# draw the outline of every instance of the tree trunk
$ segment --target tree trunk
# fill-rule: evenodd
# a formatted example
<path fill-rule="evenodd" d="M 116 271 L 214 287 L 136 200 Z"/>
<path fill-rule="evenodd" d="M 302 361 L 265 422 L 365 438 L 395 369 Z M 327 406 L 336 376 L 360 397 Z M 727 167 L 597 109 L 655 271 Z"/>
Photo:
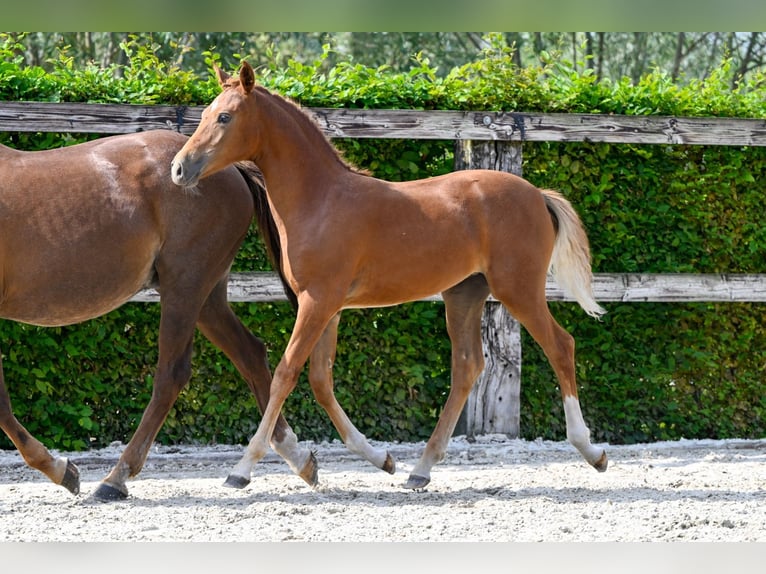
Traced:
<path fill-rule="evenodd" d="M 671 77 L 673 81 L 677 80 L 680 74 L 681 64 L 685 55 L 684 51 L 685 39 L 685 32 L 679 32 L 677 36 L 676 49 L 672 68 Z"/>

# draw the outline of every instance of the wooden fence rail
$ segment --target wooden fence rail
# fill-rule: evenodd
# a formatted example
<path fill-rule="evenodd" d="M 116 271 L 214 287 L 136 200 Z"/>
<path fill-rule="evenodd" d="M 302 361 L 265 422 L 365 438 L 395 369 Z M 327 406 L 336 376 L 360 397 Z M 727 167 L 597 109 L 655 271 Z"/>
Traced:
<path fill-rule="evenodd" d="M 309 108 L 322 130 L 331 138 L 441 139 L 459 142 L 455 168 L 488 167 L 521 174 L 523 142 L 572 142 L 581 141 L 632 144 L 664 144 L 766 146 L 766 120 L 760 119 L 524 113 L 481 111 L 436 111 Z M 192 133 L 199 121 L 203 107 L 29 102 L 0 102 L 0 131 L 57 132 L 116 134 L 155 129 L 170 129 L 188 134 Z M 483 326 L 486 347 L 493 353 L 505 355 L 490 359 L 470 398 L 457 431 L 466 433 L 498 432 L 518 436 L 521 356 L 519 325 L 491 298 L 487 305 Z M 645 302 L 766 302 L 766 274 L 595 274 L 594 294 L 599 301 Z M 231 276 L 229 290 L 230 301 L 263 302 L 286 300 L 281 284 L 274 273 L 238 273 Z M 545 288 L 549 300 L 569 300 L 552 279 Z M 159 302 L 157 291 L 143 290 L 131 300 L 137 302 Z M 437 295 L 428 300 L 441 300 Z"/>
<path fill-rule="evenodd" d="M 766 302 L 766 276 L 759 274 L 645 274 L 595 273 L 593 286 L 596 299 L 604 302 Z M 282 285 L 275 272 L 241 272 L 231 274 L 228 288 L 229 300 L 233 302 L 272 302 L 287 301 Z M 574 301 L 549 277 L 546 287 L 548 301 Z M 159 302 L 159 293 L 153 289 L 144 289 L 131 298 L 131 302 Z M 424 301 L 442 301 L 441 294 L 422 299 Z M 490 295 L 489 302 L 496 301 Z"/>
<path fill-rule="evenodd" d="M 443 139 L 448 140 L 494 140 L 524 142 L 570 142 L 583 141 L 616 143 L 766 146 L 766 120 L 761 119 L 599 115 L 593 114 L 557 114 L 466 111 L 369 110 L 359 109 L 307 108 L 315 117 L 319 125 L 329 138 L 345 138 Z M 114 134 L 154 129 L 171 129 L 190 135 L 198 124 L 203 107 L 29 102 L 0 102 L 0 131 L 97 133 Z"/>

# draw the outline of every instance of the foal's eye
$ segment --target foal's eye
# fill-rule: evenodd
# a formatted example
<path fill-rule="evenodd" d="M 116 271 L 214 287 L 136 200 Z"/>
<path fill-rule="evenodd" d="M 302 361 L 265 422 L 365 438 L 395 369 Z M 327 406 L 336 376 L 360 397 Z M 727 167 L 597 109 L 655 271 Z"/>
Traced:
<path fill-rule="evenodd" d="M 223 124 L 225 124 L 229 123 L 231 119 L 231 115 L 227 113 L 220 113 L 217 119 L 218 123 Z"/>

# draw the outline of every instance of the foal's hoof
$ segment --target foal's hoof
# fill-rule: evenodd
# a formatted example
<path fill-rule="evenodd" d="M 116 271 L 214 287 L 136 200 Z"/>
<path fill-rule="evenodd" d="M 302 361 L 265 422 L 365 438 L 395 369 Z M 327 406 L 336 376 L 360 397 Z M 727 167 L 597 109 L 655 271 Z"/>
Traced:
<path fill-rule="evenodd" d="M 230 474 L 224 483 L 224 487 L 239 489 L 243 489 L 252 482 L 247 478 L 241 476 Z"/>
<path fill-rule="evenodd" d="M 125 500 L 128 496 L 127 490 L 123 488 L 119 488 L 113 485 L 104 482 L 103 481 L 92 495 L 92 498 L 100 502 L 111 502 Z"/>
<path fill-rule="evenodd" d="M 381 469 L 385 471 L 390 474 L 394 474 L 396 469 L 395 459 L 388 452 L 386 459 Z"/>
<path fill-rule="evenodd" d="M 598 471 L 601 472 L 606 472 L 608 465 L 608 459 L 605 451 L 603 451 L 601 457 L 591 465 Z"/>
<path fill-rule="evenodd" d="M 80 475 L 79 470 L 75 464 L 70 461 L 67 461 L 67 467 L 63 478 L 60 484 L 71 492 L 72 494 L 77 495 L 80 493 Z"/>
<path fill-rule="evenodd" d="M 422 489 L 426 487 L 430 482 L 430 478 L 412 474 L 409 477 L 407 482 L 403 485 L 405 489 L 415 490 Z"/>
<path fill-rule="evenodd" d="M 315 451 L 312 450 L 308 459 L 302 470 L 300 471 L 299 476 L 312 488 L 318 485 L 318 463 L 315 455 Z"/>

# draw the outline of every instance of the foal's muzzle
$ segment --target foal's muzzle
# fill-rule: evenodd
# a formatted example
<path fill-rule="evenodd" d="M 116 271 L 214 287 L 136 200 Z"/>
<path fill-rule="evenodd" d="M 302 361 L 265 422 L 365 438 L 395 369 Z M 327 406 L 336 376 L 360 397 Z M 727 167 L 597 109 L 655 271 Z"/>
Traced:
<path fill-rule="evenodd" d="M 200 178 L 201 169 L 198 167 L 192 164 L 185 158 L 180 158 L 177 156 L 172 160 L 170 168 L 172 181 L 178 186 L 189 187 L 196 185 Z"/>

